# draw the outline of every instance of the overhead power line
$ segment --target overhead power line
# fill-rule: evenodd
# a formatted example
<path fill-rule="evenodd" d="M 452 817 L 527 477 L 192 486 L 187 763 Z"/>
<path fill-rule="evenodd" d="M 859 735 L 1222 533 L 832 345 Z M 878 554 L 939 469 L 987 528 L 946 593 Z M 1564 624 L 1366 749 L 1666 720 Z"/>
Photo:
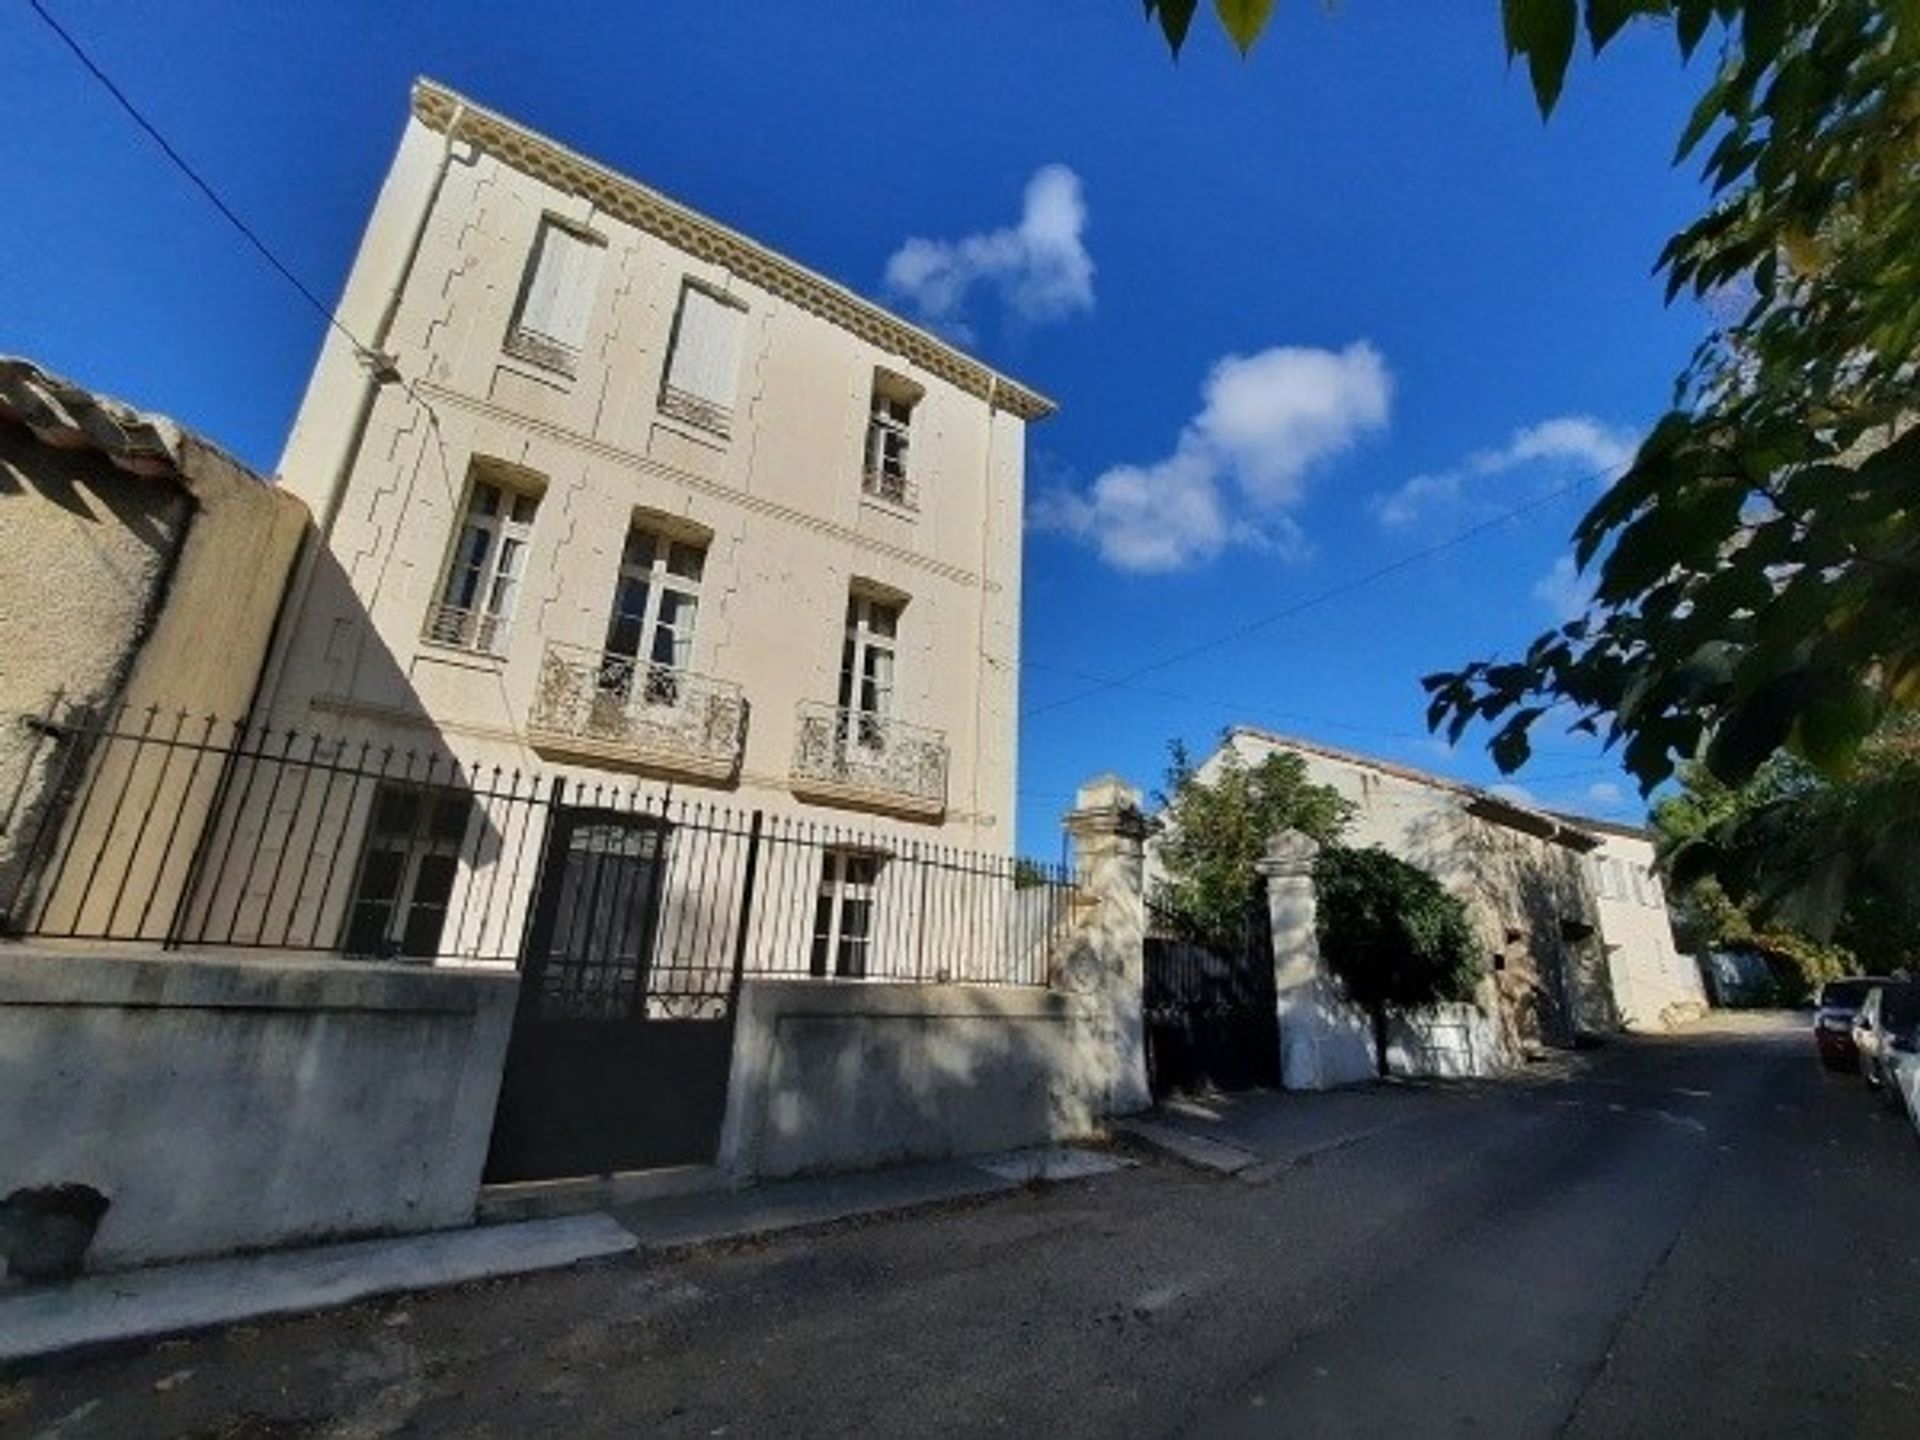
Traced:
<path fill-rule="evenodd" d="M 1142 677 L 1228 645 L 1411 568 L 1439 554 L 1466 543 L 1606 477 L 1609 471 L 1587 473 L 1446 538 L 1274 611 L 1167 654 L 1123 674 L 1073 694 L 1027 709 L 1027 717 L 1045 714 L 1119 688 L 1126 688 Z"/>
<path fill-rule="evenodd" d="M 62 23 L 46 9 L 41 0 L 28 0 L 29 6 L 122 109 L 216 210 L 286 282 L 362 355 L 368 354 L 367 348 L 345 326 L 330 307 L 308 287 L 133 102 Z"/>

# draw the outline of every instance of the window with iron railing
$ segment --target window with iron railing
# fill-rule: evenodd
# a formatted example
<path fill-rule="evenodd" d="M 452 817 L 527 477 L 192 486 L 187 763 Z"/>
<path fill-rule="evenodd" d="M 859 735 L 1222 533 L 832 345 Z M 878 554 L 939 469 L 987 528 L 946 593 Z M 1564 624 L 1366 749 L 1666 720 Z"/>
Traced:
<path fill-rule="evenodd" d="M 660 412 L 724 437 L 730 434 L 738 380 L 745 315 L 743 306 L 690 280 L 683 284 L 661 388 Z"/>
<path fill-rule="evenodd" d="M 430 609 L 425 628 L 427 640 L 491 655 L 504 654 L 507 631 L 522 577 L 539 497 L 478 477 L 470 487 L 465 512 L 437 599 Z"/>
<path fill-rule="evenodd" d="M 599 238 L 549 216 L 542 220 L 527 267 L 513 321 L 504 346 L 508 353 L 571 376 L 585 344 L 605 245 Z"/>
<path fill-rule="evenodd" d="M 918 509 L 918 497 L 909 466 L 913 412 L 922 392 L 920 387 L 886 370 L 876 370 L 873 382 L 863 464 L 863 492 L 902 508 Z"/>
<path fill-rule="evenodd" d="M 635 525 L 626 538 L 607 630 L 599 686 L 604 693 L 633 698 L 639 677 L 638 696 L 646 703 L 673 704 L 678 696 L 677 676 L 690 668 L 705 558 L 705 544 Z"/>

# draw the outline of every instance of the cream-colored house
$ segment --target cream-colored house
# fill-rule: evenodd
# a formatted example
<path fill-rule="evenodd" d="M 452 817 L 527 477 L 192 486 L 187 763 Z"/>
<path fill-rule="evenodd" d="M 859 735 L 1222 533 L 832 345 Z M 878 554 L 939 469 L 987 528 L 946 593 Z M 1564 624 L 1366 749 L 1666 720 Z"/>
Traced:
<path fill-rule="evenodd" d="M 639 777 L 732 804 L 1007 855 L 1013 842 L 1024 427 L 1052 410 L 1049 400 L 794 261 L 441 86 L 423 79 L 340 304 L 341 325 L 369 349 L 329 332 L 282 461 L 282 482 L 312 506 L 321 537 L 300 577 L 263 697 L 275 722 L 339 733 L 423 738 L 467 758 L 592 782 Z"/>
<path fill-rule="evenodd" d="M 1484 948 L 1486 977 L 1483 1008 L 1498 1015 L 1510 1051 L 1571 1042 L 1581 1033 L 1600 1034 L 1619 1028 L 1585 860 L 1602 842 L 1585 827 L 1479 788 L 1397 764 L 1250 727 L 1234 727 L 1222 748 L 1201 766 L 1200 779 L 1211 779 L 1228 747 L 1249 767 L 1278 750 L 1301 756 L 1311 781 L 1332 786 L 1358 808 L 1344 842 L 1355 847 L 1378 846 L 1427 871 L 1464 901 Z"/>
<path fill-rule="evenodd" d="M 1661 1031 L 1705 1013 L 1708 1002 L 1695 960 L 1677 951 L 1662 883 L 1655 867 L 1654 839 L 1646 830 L 1589 818 L 1566 816 L 1569 821 L 1595 834 L 1602 843 L 1586 857 L 1612 989 L 1621 1024 L 1633 1030 Z"/>

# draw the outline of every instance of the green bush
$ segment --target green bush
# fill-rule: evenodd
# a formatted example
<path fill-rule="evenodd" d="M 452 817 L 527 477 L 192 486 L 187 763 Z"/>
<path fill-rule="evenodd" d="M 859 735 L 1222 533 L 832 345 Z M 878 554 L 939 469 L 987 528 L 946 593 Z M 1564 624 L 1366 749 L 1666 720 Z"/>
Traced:
<path fill-rule="evenodd" d="M 1316 865 L 1320 953 L 1353 1002 L 1367 1012 L 1372 1024 L 1377 1069 L 1385 1075 L 1388 1014 L 1421 1010 L 1440 1002 L 1472 1000 L 1480 977 L 1479 953 L 1464 905 L 1427 873 L 1379 848 L 1355 849 L 1335 847 L 1323 850 Z"/>

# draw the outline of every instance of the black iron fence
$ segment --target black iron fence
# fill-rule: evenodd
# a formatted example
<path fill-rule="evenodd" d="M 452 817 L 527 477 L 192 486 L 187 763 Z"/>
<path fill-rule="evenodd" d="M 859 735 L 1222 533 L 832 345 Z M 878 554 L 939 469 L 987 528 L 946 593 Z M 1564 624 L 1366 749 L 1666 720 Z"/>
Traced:
<path fill-rule="evenodd" d="M 710 993 L 715 974 L 1046 985 L 1055 948 L 1078 917 L 1076 891 L 1060 867 L 688 798 L 668 786 L 461 761 L 444 749 L 372 736 L 325 735 L 148 711 L 10 718 L 0 744 L 0 928 L 12 936 L 337 952 L 355 956 L 523 963 L 534 932 L 575 961 L 554 971 L 605 1001 L 610 987 L 638 983 L 649 993 Z"/>

